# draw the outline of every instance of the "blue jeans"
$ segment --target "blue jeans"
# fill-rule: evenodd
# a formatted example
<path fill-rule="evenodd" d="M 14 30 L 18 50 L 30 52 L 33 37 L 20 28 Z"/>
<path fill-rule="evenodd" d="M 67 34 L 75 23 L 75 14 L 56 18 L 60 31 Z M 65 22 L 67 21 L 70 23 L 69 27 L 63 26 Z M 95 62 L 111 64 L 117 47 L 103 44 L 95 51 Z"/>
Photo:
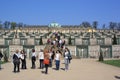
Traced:
<path fill-rule="evenodd" d="M 59 70 L 60 64 L 60 60 L 56 60 L 56 70 Z"/>

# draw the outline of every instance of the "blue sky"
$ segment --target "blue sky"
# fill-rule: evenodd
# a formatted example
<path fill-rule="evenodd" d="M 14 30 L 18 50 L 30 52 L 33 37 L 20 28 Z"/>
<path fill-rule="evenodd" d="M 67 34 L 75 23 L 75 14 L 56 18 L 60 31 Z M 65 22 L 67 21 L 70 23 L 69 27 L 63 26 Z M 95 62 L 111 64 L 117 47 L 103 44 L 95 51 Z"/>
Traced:
<path fill-rule="evenodd" d="M 110 22 L 111 21 L 116 22 L 120 22 L 120 0 L 0 0 L 0 20 L 3 21 L 9 21 L 22 22 L 26 24 L 37 25 L 46 25 L 52 22 L 57 22 L 62 25 L 78 25 L 82 23 L 83 21 L 87 21 L 91 23 L 94 21 L 98 21 L 99 23 L 99 27 L 103 24 L 105 23 L 106 24 Z"/>

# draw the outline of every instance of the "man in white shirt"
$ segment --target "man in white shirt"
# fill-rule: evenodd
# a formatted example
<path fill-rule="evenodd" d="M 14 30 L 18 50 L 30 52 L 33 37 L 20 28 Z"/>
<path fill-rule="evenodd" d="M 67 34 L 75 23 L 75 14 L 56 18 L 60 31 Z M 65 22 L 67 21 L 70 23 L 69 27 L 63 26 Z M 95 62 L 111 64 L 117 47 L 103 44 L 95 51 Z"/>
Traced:
<path fill-rule="evenodd" d="M 43 62 L 44 58 L 44 54 L 42 48 L 39 53 L 39 59 L 40 65 L 40 69 L 43 69 L 44 65 Z"/>

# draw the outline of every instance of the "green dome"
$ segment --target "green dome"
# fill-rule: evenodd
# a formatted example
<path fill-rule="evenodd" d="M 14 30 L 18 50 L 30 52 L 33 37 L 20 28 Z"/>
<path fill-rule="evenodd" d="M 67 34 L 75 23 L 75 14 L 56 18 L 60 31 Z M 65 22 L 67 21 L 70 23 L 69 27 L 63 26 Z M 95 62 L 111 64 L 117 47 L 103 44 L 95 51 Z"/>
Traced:
<path fill-rule="evenodd" d="M 49 27 L 54 27 L 58 28 L 62 26 L 61 25 L 55 22 L 52 23 L 51 24 L 50 22 Z"/>

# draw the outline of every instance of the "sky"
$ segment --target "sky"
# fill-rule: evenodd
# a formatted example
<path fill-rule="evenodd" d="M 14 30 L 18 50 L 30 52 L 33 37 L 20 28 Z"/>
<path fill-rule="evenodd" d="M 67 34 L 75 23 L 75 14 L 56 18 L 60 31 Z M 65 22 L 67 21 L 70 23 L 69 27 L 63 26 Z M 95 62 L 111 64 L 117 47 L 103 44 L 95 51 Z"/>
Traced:
<path fill-rule="evenodd" d="M 47 25 L 53 22 L 56 22 L 62 25 L 78 25 L 85 21 L 87 21 L 91 23 L 91 25 L 93 21 L 98 21 L 98 25 L 100 28 L 103 24 L 107 24 L 112 21 L 115 22 L 120 22 L 120 0 L 0 0 L 0 21 L 8 21 L 12 22 L 13 21 L 19 23 L 19 22 L 23 22 L 24 24 L 35 25 Z"/>

